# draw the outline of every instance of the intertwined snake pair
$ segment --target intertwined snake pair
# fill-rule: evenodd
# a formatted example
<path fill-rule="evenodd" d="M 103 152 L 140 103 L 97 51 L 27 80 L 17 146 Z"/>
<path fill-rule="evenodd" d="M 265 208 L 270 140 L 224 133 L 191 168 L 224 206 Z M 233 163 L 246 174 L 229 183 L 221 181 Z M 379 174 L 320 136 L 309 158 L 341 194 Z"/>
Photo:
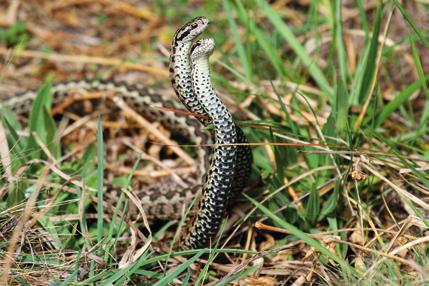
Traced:
<path fill-rule="evenodd" d="M 178 130 L 195 145 L 206 145 L 215 143 L 211 152 L 204 148 L 197 149 L 198 170 L 196 185 L 190 188 L 181 188 L 177 184 L 163 185 L 160 189 L 150 188 L 135 190 L 148 217 L 168 218 L 177 217 L 185 204 L 189 204 L 198 192 L 202 191 L 202 196 L 195 216 L 186 229 L 184 237 L 181 243 L 181 248 L 198 248 L 208 246 L 218 231 L 222 220 L 233 196 L 244 188 L 250 176 L 252 159 L 250 147 L 241 145 L 235 147 L 235 143 L 247 143 L 246 138 L 241 129 L 235 126 L 231 114 L 217 96 L 211 82 L 208 59 L 214 48 L 213 39 L 194 40 L 207 28 L 208 20 L 204 17 L 198 17 L 186 24 L 177 31 L 172 42 L 169 69 L 173 86 L 180 100 L 195 116 L 179 114 L 169 110 L 153 108 L 157 106 L 180 109 L 180 105 L 164 96 L 145 88 L 110 81 L 106 82 L 97 80 L 90 81 L 84 80 L 56 84 L 52 86 L 52 104 L 57 105 L 66 100 L 70 93 L 109 92 L 115 95 L 109 99 L 116 101 L 121 100 L 146 119 L 159 122 L 170 129 Z M 33 100 L 38 94 L 34 91 L 28 91 L 5 99 L 0 105 L 9 107 L 19 116 L 28 115 Z M 211 124 L 214 128 L 214 136 L 203 128 Z"/>

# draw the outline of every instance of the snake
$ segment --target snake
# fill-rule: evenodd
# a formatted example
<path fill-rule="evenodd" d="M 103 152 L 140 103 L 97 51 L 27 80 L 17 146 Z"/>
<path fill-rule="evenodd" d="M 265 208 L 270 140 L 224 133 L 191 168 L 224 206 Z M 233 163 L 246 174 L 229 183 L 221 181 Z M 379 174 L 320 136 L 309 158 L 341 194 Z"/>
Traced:
<path fill-rule="evenodd" d="M 73 94 L 86 94 L 96 92 L 112 93 L 111 100 L 120 100 L 147 120 L 159 123 L 169 129 L 177 131 L 193 144 L 201 146 L 214 146 L 196 148 L 197 169 L 193 186 L 184 187 L 171 182 L 160 186 L 156 185 L 133 191 L 137 193 L 142 207 L 149 218 L 169 219 L 178 217 L 183 207 L 190 204 L 196 196 L 200 198 L 195 213 L 183 232 L 179 248 L 188 249 L 211 246 L 219 231 L 221 223 L 230 206 L 234 196 L 245 187 L 250 177 L 252 160 L 251 151 L 248 146 L 234 144 L 247 142 L 244 132 L 235 124 L 232 115 L 217 95 L 213 86 L 210 74 L 209 58 L 215 47 L 213 39 L 195 40 L 207 27 L 209 22 L 206 17 L 197 17 L 180 27 L 173 36 L 169 62 L 169 69 L 172 85 L 180 102 L 173 100 L 167 95 L 142 85 L 133 85 L 113 80 L 81 80 L 55 83 L 51 86 L 52 106 L 58 106 Z M 0 102 L 0 108 L 8 108 L 21 118 L 29 115 L 32 103 L 37 95 L 37 90 L 29 90 L 10 96 Z M 192 115 L 170 111 L 179 110 L 184 106 Z"/>
<path fill-rule="evenodd" d="M 199 84 L 192 80 L 192 70 L 190 56 L 191 50 L 197 45 L 201 45 L 199 41 L 193 44 L 195 39 L 209 26 L 209 19 L 203 16 L 199 16 L 190 21 L 177 30 L 172 40 L 169 64 L 169 70 L 171 82 L 177 96 L 183 104 L 204 126 L 208 126 L 211 122 L 210 118 L 203 105 L 194 93 L 194 87 Z M 249 142 L 243 131 L 236 125 L 237 143 L 245 143 L 237 148 L 236 163 L 236 167 L 232 192 L 232 197 L 242 190 L 247 184 L 251 173 L 252 159 L 252 155 L 250 147 L 244 144 Z M 208 50 L 205 54 L 207 58 L 211 55 L 212 51 L 210 51 L 209 45 L 205 44 Z M 210 78 L 209 67 L 207 66 L 202 71 Z M 210 79 L 211 88 L 213 89 Z"/>

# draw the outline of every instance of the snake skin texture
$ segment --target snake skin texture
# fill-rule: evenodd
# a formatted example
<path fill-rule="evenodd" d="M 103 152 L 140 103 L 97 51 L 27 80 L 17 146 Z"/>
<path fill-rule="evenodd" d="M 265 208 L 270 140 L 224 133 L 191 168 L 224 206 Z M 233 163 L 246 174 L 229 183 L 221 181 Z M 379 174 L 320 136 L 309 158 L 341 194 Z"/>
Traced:
<path fill-rule="evenodd" d="M 189 111 L 195 114 L 197 119 L 205 126 L 208 126 L 211 122 L 210 118 L 203 117 L 200 115 L 208 116 L 208 115 L 198 97 L 194 95 L 194 91 L 191 74 L 192 70 L 190 62 L 190 53 L 193 41 L 208 27 L 209 21 L 206 17 L 201 16 L 195 18 L 187 23 L 176 32 L 173 38 L 171 46 L 169 71 L 172 84 L 177 96 Z M 251 173 L 252 159 L 251 148 L 245 145 L 237 146 L 236 161 L 236 169 L 234 175 L 234 182 L 232 188 L 233 192 L 233 196 L 240 192 L 247 186 Z M 236 126 L 237 139 L 237 143 L 248 143 L 247 138 L 240 127 Z"/>
<path fill-rule="evenodd" d="M 173 38 L 171 46 L 169 66 L 169 70 L 171 82 L 176 94 L 180 100 L 190 112 L 196 114 L 201 123 L 206 126 L 210 123 L 208 118 L 202 117 L 206 114 L 202 106 L 194 94 L 191 78 L 191 73 L 190 52 L 193 41 L 207 28 L 209 22 L 206 17 L 197 17 L 184 25 L 178 29 Z"/>
<path fill-rule="evenodd" d="M 212 135 L 208 132 L 202 129 L 200 122 L 191 116 L 178 114 L 172 111 L 165 111 L 157 107 L 164 107 L 178 109 L 183 108 L 179 103 L 164 95 L 158 94 L 150 89 L 139 86 L 134 86 L 110 81 L 90 80 L 82 80 L 59 83 L 52 85 L 52 103 L 54 107 L 74 95 L 84 95 L 90 93 L 112 93 L 111 101 L 117 97 L 122 99 L 126 104 L 145 118 L 151 121 L 158 122 L 172 130 L 176 130 L 188 138 L 191 143 L 197 145 L 213 144 Z M 206 148 L 196 148 L 197 173 L 195 178 L 196 182 L 195 186 L 188 188 L 184 188 L 171 183 L 148 187 L 143 190 L 133 190 L 141 201 L 144 210 L 149 219 L 176 219 L 180 217 L 183 206 L 190 203 L 195 196 L 198 190 L 204 183 L 204 179 L 209 168 L 208 154 Z M 20 117 L 27 117 L 33 101 L 37 94 L 36 90 L 32 90 L 6 98 L 0 104 L 0 109 L 3 107 L 8 107 Z M 106 190 L 106 193 L 112 192 L 117 190 Z"/>
<path fill-rule="evenodd" d="M 209 178 L 207 182 L 204 186 L 200 210 L 185 242 L 185 246 L 191 248 L 198 248 L 210 243 L 210 239 L 216 235 L 227 208 L 229 200 L 231 196 L 236 164 L 236 153 L 237 147 L 233 144 L 237 142 L 235 125 L 231 115 L 225 106 L 216 95 L 211 83 L 210 72 L 208 58 L 214 50 L 214 43 L 212 39 L 206 39 L 197 42 L 193 47 L 191 52 L 192 70 L 192 81 L 194 92 L 205 111 L 210 117 L 212 123 L 215 129 L 215 140 L 214 157 L 209 174 Z M 229 146 L 222 146 L 226 144 Z"/>
<path fill-rule="evenodd" d="M 246 143 L 247 139 L 241 129 L 235 126 L 232 116 L 217 96 L 211 82 L 208 58 L 214 50 L 214 43 L 212 39 L 201 40 L 193 44 L 194 40 L 207 28 L 208 20 L 204 17 L 198 17 L 183 26 L 176 32 L 172 44 L 169 68 L 172 85 L 179 99 L 187 109 L 197 116 L 179 114 L 168 109 L 182 109 L 179 103 L 150 89 L 139 86 L 133 86 L 112 81 L 86 80 L 58 83 L 52 86 L 52 102 L 54 106 L 60 104 L 72 94 L 84 94 L 94 92 L 114 93 L 110 99 L 120 98 L 130 107 L 148 120 L 159 122 L 169 129 L 178 131 L 196 145 L 210 145 L 215 141 L 215 147 L 211 149 L 203 147 L 196 149 L 197 172 L 194 186 L 185 188 L 172 184 L 168 186 L 156 186 L 142 190 L 133 190 L 141 200 L 142 206 L 149 218 L 177 218 L 184 206 L 189 204 L 196 196 L 202 195 L 194 216 L 184 232 L 180 248 L 198 248 L 210 245 L 218 232 L 222 220 L 231 202 L 231 198 L 245 187 L 250 176 L 252 158 L 249 146 L 234 146 L 235 143 Z M 32 102 L 37 95 L 37 91 L 28 91 L 4 100 L 0 103 L 0 107 L 7 106 L 20 116 L 28 115 Z M 203 129 L 210 124 L 214 125 L 214 133 Z M 156 107 L 168 107 L 164 109 Z"/>

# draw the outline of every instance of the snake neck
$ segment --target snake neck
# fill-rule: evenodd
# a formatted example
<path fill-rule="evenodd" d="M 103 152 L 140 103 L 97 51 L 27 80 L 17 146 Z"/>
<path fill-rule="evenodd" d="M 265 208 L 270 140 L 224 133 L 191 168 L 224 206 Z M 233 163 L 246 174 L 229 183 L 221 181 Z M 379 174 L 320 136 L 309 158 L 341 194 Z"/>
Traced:
<path fill-rule="evenodd" d="M 189 56 L 191 46 L 192 42 L 186 43 L 178 44 L 173 41 L 171 49 L 169 69 L 170 77 L 172 85 L 178 97 L 182 102 L 188 100 L 193 96 L 192 84 L 191 79 L 191 66 Z"/>
<path fill-rule="evenodd" d="M 208 114 L 212 121 L 215 131 L 215 139 L 217 144 L 233 144 L 237 142 L 235 125 L 231 114 L 217 95 L 212 85 L 208 57 L 197 57 L 192 64 L 192 76 L 194 91 L 205 112 Z"/>
<path fill-rule="evenodd" d="M 192 81 L 195 94 L 202 105 L 204 110 L 209 116 L 213 125 L 214 125 L 216 146 L 214 149 L 214 157 L 207 182 L 204 186 L 200 209 L 192 228 L 186 238 L 184 244 L 184 248 L 199 248 L 210 244 L 210 240 L 218 233 L 219 227 L 228 207 L 228 202 L 231 196 L 236 164 L 236 153 L 237 147 L 232 145 L 224 146 L 225 145 L 218 146 L 218 144 L 232 144 L 236 143 L 236 129 L 231 115 L 225 106 L 217 96 L 211 82 L 210 72 L 209 68 L 208 55 L 192 59 Z"/>
<path fill-rule="evenodd" d="M 189 56 L 191 48 L 192 42 L 180 43 L 173 41 L 171 50 L 169 70 L 171 82 L 174 90 L 179 99 L 189 111 L 197 115 L 196 117 L 203 125 L 207 126 L 211 121 L 205 117 L 207 115 L 204 110 L 201 103 L 195 98 L 192 86 L 191 71 L 191 65 Z"/>

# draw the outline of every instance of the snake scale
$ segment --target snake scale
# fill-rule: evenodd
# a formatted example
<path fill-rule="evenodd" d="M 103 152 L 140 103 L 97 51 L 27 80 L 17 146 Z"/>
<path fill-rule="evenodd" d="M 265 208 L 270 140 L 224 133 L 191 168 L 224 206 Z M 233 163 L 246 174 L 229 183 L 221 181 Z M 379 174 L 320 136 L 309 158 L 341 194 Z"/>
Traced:
<path fill-rule="evenodd" d="M 198 248 L 208 246 L 219 230 L 220 224 L 235 194 L 244 188 L 250 176 L 252 159 L 250 147 L 244 145 L 234 146 L 235 143 L 246 143 L 247 139 L 239 127 L 235 126 L 232 116 L 216 94 L 211 82 L 209 64 L 208 60 L 214 48 L 213 39 L 194 40 L 208 27 L 208 20 L 204 17 L 197 17 L 178 29 L 172 41 L 169 68 L 172 85 L 180 101 L 194 116 L 173 112 L 168 109 L 180 109 L 181 105 L 167 96 L 155 92 L 149 88 L 111 81 L 85 80 L 57 83 L 52 86 L 52 106 L 60 105 L 72 93 L 84 94 L 94 92 L 106 92 L 113 93 L 112 99 L 120 99 L 146 119 L 158 122 L 169 129 L 176 130 L 195 145 L 208 145 L 215 143 L 212 148 L 196 148 L 197 169 L 194 186 L 184 188 L 172 183 L 167 185 L 155 186 L 140 190 L 135 190 L 148 217 L 159 218 L 178 218 L 184 205 L 189 204 L 199 192 L 201 196 L 194 218 L 190 220 L 181 240 L 181 248 Z M 0 103 L 0 107 L 8 107 L 21 117 L 28 116 L 32 102 L 37 95 L 37 91 L 28 91 L 9 97 Z M 207 131 L 207 125 L 213 125 L 214 132 Z M 167 109 L 155 108 L 153 107 L 166 107 Z"/>

